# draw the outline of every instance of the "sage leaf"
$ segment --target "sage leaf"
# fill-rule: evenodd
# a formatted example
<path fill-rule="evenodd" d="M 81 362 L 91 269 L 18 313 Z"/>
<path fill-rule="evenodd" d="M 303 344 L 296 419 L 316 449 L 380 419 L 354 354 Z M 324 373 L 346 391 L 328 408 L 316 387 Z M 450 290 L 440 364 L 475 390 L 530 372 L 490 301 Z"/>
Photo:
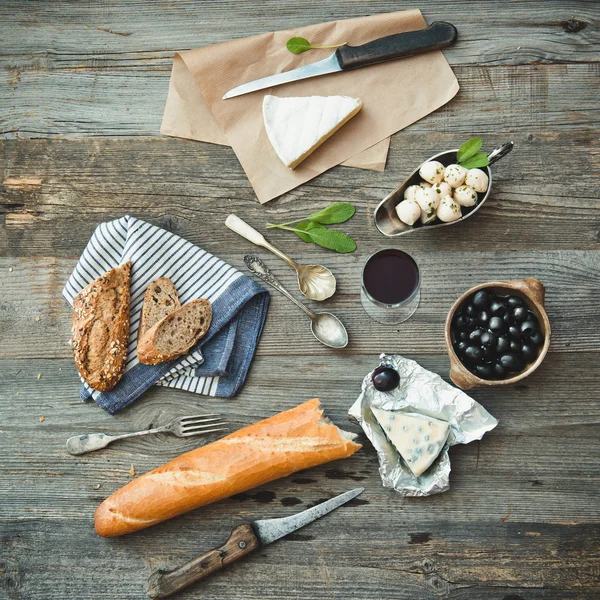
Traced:
<path fill-rule="evenodd" d="M 331 230 L 320 224 L 311 221 L 304 225 L 303 229 L 310 237 L 312 241 L 318 245 L 328 249 L 333 250 L 339 253 L 346 253 L 353 252 L 356 248 L 356 242 L 348 235 L 340 231 Z"/>
<path fill-rule="evenodd" d="M 465 161 L 474 156 L 478 153 L 482 146 L 482 139 L 477 137 L 469 140 L 462 145 L 459 149 L 457 153 L 457 160 L 460 165 L 464 161 Z"/>
<path fill-rule="evenodd" d="M 314 49 L 334 49 L 347 44 L 347 41 L 341 44 L 333 45 L 313 45 L 306 39 L 302 37 L 291 37 L 286 43 L 286 48 L 291 52 L 295 54 L 300 54 L 309 50 Z"/>
<path fill-rule="evenodd" d="M 345 222 L 355 214 L 356 209 L 351 203 L 334 203 L 323 209 L 309 215 L 307 220 L 323 224 L 336 224 Z"/>
<path fill-rule="evenodd" d="M 295 226 L 295 232 L 304 242 L 308 243 L 312 243 L 312 239 L 309 233 L 306 232 L 306 228 L 311 226 L 311 221 L 303 221 Z"/>
<path fill-rule="evenodd" d="M 483 153 L 480 153 L 460 163 L 465 169 L 479 168 L 488 166 L 489 162 L 487 155 Z"/>

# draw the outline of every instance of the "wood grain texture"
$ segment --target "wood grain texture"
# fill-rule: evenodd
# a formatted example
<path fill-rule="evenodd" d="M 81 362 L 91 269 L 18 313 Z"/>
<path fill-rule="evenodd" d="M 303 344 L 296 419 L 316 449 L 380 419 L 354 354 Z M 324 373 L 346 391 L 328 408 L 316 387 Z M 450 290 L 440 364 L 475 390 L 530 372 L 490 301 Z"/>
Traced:
<path fill-rule="evenodd" d="M 394 137 L 384 174 L 338 167 L 261 208 L 231 149 L 158 136 L 174 52 L 275 29 L 415 7 L 389 0 L 261 3 L 245 1 L 135 0 L 95 3 L 6 0 L 0 6 L 0 480 L 0 597 L 12 600 L 143 599 L 146 576 L 160 568 L 174 568 L 222 542 L 234 526 L 252 519 L 285 516 L 358 485 L 367 487 L 359 499 L 176 597 L 222 599 L 242 596 L 247 600 L 436 600 L 596 600 L 600 594 L 599 426 L 600 272 L 599 3 L 582 1 L 429 2 L 421 7 L 427 21 L 446 20 L 458 26 L 459 42 L 445 53 L 462 87 L 454 101 Z M 347 422 L 347 410 L 359 393 L 362 377 L 377 365 L 379 352 L 400 352 L 447 378 L 449 365 L 443 342 L 444 315 L 461 292 L 481 281 L 534 276 L 544 281 L 554 339 L 542 367 L 519 385 L 471 392 L 501 423 L 480 442 L 451 448 L 451 490 L 435 497 L 405 500 L 380 485 L 376 454 L 369 443 L 350 459 L 308 470 L 117 540 L 98 539 L 93 528 L 93 510 L 111 493 L 138 475 L 212 439 L 154 435 L 117 442 L 104 450 L 75 458 L 64 451 L 65 439 L 77 433 L 134 431 L 162 424 L 179 415 L 219 411 L 235 430 L 318 395 L 335 423 L 360 434 L 358 425 Z M 267 238 L 303 263 L 326 263 L 338 277 L 339 294 L 324 304 L 346 322 L 352 343 L 340 353 L 316 344 L 304 316 L 276 292 L 248 382 L 238 397 L 224 401 L 156 387 L 116 417 L 78 400 L 79 382 L 68 345 L 70 313 L 59 292 L 97 224 L 129 213 L 167 228 L 242 268 L 244 253 L 257 252 L 291 291 L 295 288 L 293 273 L 281 262 L 222 226 L 231 211 L 264 232 L 265 222 L 293 219 L 340 199 L 354 202 L 358 214 L 342 227 L 358 240 L 358 252 L 343 257 L 304 243 L 285 231 L 268 231 Z M 388 240 L 377 233 L 370 217 L 378 202 L 424 159 L 443 149 L 454 148 L 477 133 L 488 150 L 512 138 L 516 150 L 494 167 L 494 189 L 482 212 L 462 225 Z M 367 320 L 358 302 L 361 266 L 370 253 L 384 246 L 400 247 L 416 256 L 423 274 L 422 303 L 412 320 L 391 329 Z"/>

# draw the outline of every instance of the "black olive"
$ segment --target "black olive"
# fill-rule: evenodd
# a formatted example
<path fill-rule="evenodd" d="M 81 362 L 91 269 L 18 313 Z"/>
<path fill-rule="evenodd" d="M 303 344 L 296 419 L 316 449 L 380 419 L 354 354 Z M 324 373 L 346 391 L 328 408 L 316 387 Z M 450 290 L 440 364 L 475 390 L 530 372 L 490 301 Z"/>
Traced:
<path fill-rule="evenodd" d="M 400 384 L 400 377 L 398 371 L 392 367 L 380 366 L 373 371 L 372 380 L 374 386 L 377 390 L 387 392 L 394 390 Z"/>
<path fill-rule="evenodd" d="M 494 374 L 494 370 L 492 364 L 481 364 L 476 366 L 476 374 L 480 377 L 486 379 L 491 379 Z"/>
<path fill-rule="evenodd" d="M 454 345 L 455 352 L 460 356 L 463 356 L 465 351 L 467 347 L 467 343 L 463 341 L 461 341 Z"/>
<path fill-rule="evenodd" d="M 521 297 L 515 296 L 509 296 L 506 302 L 509 309 L 512 309 L 525 304 L 524 301 Z"/>
<path fill-rule="evenodd" d="M 510 345 L 509 338 L 505 336 L 500 336 L 497 338 L 496 349 L 497 353 L 499 354 L 503 354 L 509 351 Z"/>
<path fill-rule="evenodd" d="M 537 318 L 533 312 L 532 311 L 528 311 L 526 320 L 531 321 L 536 324 L 536 325 L 539 329 L 539 322 Z"/>
<path fill-rule="evenodd" d="M 540 347 L 544 342 L 544 337 L 541 332 L 537 331 L 536 330 L 529 338 L 529 344 L 530 344 L 535 347 Z"/>
<path fill-rule="evenodd" d="M 471 304 L 469 304 L 465 307 L 464 312 L 467 316 L 474 317 L 476 313 L 475 307 Z"/>
<path fill-rule="evenodd" d="M 522 356 L 524 360 L 528 363 L 532 362 L 536 359 L 538 354 L 538 350 L 532 346 L 528 344 L 523 344 L 521 350 Z"/>
<path fill-rule="evenodd" d="M 509 336 L 512 338 L 516 339 L 520 339 L 521 335 L 521 331 L 520 330 L 517 326 L 510 326 L 508 330 Z"/>
<path fill-rule="evenodd" d="M 468 326 L 469 329 L 473 329 L 476 324 L 476 319 L 473 317 L 465 316 L 465 321 L 467 322 Z"/>
<path fill-rule="evenodd" d="M 480 312 L 479 313 L 477 317 L 478 323 L 482 325 L 483 326 L 487 326 L 490 319 L 489 318 L 489 313 L 484 310 Z"/>
<path fill-rule="evenodd" d="M 485 290 L 480 290 L 476 292 L 473 298 L 473 305 L 480 310 L 487 308 L 489 301 L 489 293 Z"/>
<path fill-rule="evenodd" d="M 528 314 L 527 308 L 523 306 L 519 306 L 515 308 L 514 308 L 512 312 L 512 314 L 513 318 L 516 323 L 520 323 L 524 322 L 527 318 Z"/>
<path fill-rule="evenodd" d="M 487 331 L 485 331 L 481 334 L 480 339 L 480 344 L 485 347 L 491 346 L 495 346 L 497 339 L 496 335 L 494 333 Z"/>
<path fill-rule="evenodd" d="M 490 311 L 493 316 L 497 316 L 502 317 L 506 312 L 506 307 L 504 303 L 497 299 L 491 302 L 490 307 Z"/>
<path fill-rule="evenodd" d="M 469 339 L 469 332 L 467 331 L 460 331 L 457 337 L 458 340 L 463 341 L 468 341 Z"/>
<path fill-rule="evenodd" d="M 479 345 L 481 336 L 484 332 L 484 330 L 480 328 L 476 328 L 478 329 L 475 329 L 469 333 L 469 340 Z"/>
<path fill-rule="evenodd" d="M 456 330 L 460 330 L 467 329 L 468 327 L 467 317 L 461 315 L 456 318 L 454 323 L 454 327 Z"/>
<path fill-rule="evenodd" d="M 496 357 L 496 351 L 495 346 L 486 346 L 488 347 L 483 347 L 484 355 L 484 359 L 489 360 L 494 360 Z"/>
<path fill-rule="evenodd" d="M 518 371 L 521 367 L 521 362 L 518 357 L 518 356 L 514 354 L 509 353 L 501 356 L 499 361 L 503 368 L 508 372 L 513 372 Z"/>
<path fill-rule="evenodd" d="M 530 337 L 531 335 L 537 331 L 537 325 L 533 321 L 527 320 L 521 324 L 520 329 L 522 335 L 526 337 Z"/>
<path fill-rule="evenodd" d="M 503 316 L 502 314 L 502 319 L 503 321 L 507 326 L 512 324 L 513 323 L 512 314 L 509 312 L 505 312 Z"/>
<path fill-rule="evenodd" d="M 497 334 L 504 332 L 506 328 L 506 324 L 501 317 L 493 316 L 489 321 L 489 329 L 493 332 Z"/>
<path fill-rule="evenodd" d="M 521 345 L 520 341 L 515 340 L 511 340 L 509 345 L 510 351 L 517 354 L 521 352 Z"/>
<path fill-rule="evenodd" d="M 504 368 L 500 362 L 496 362 L 494 365 L 494 374 L 498 379 L 504 378 L 506 372 Z"/>
<path fill-rule="evenodd" d="M 483 352 L 481 348 L 477 346 L 470 345 L 466 348 L 465 353 L 465 358 L 469 361 L 474 363 L 480 361 L 483 357 Z"/>

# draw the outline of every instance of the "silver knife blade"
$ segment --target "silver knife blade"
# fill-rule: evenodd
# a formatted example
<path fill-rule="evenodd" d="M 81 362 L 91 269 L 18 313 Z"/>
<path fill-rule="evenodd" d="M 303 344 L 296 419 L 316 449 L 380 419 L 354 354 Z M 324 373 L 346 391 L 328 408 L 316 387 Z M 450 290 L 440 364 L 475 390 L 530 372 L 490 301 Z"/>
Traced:
<path fill-rule="evenodd" d="M 281 518 L 253 521 L 252 525 L 255 532 L 260 541 L 263 546 L 271 543 L 301 528 L 334 510 L 361 494 L 365 488 L 356 488 L 294 515 Z"/>
<path fill-rule="evenodd" d="M 243 84 L 228 91 L 222 98 L 227 99 L 274 86 L 313 77 L 337 72 L 342 70 L 335 52 L 332 55 L 325 59 L 293 70 L 259 79 Z"/>

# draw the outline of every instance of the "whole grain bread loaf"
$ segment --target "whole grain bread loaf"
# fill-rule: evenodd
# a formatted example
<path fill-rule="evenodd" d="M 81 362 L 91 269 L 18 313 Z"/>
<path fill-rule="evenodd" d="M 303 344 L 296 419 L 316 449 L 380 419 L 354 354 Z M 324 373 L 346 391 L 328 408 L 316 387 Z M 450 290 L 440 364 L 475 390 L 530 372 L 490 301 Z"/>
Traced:
<path fill-rule="evenodd" d="M 172 281 L 167 278 L 159 278 L 152 282 L 148 287 L 145 293 L 143 303 L 139 329 L 138 330 L 138 339 L 158 322 L 168 315 L 181 307 L 181 303 L 176 289 Z"/>
<path fill-rule="evenodd" d="M 90 387 L 99 391 L 108 391 L 115 386 L 123 374 L 127 353 L 127 345 L 129 329 L 131 262 L 126 263 L 109 271 L 84 288 L 74 299 L 73 305 L 71 342 L 76 366 L 81 376 Z"/>
<path fill-rule="evenodd" d="M 137 350 L 138 359 L 141 363 L 151 365 L 174 359 L 183 355 L 205 335 L 209 328 L 212 317 L 211 303 L 205 299 L 197 299 L 191 301 L 162 319 L 139 338 Z"/>

